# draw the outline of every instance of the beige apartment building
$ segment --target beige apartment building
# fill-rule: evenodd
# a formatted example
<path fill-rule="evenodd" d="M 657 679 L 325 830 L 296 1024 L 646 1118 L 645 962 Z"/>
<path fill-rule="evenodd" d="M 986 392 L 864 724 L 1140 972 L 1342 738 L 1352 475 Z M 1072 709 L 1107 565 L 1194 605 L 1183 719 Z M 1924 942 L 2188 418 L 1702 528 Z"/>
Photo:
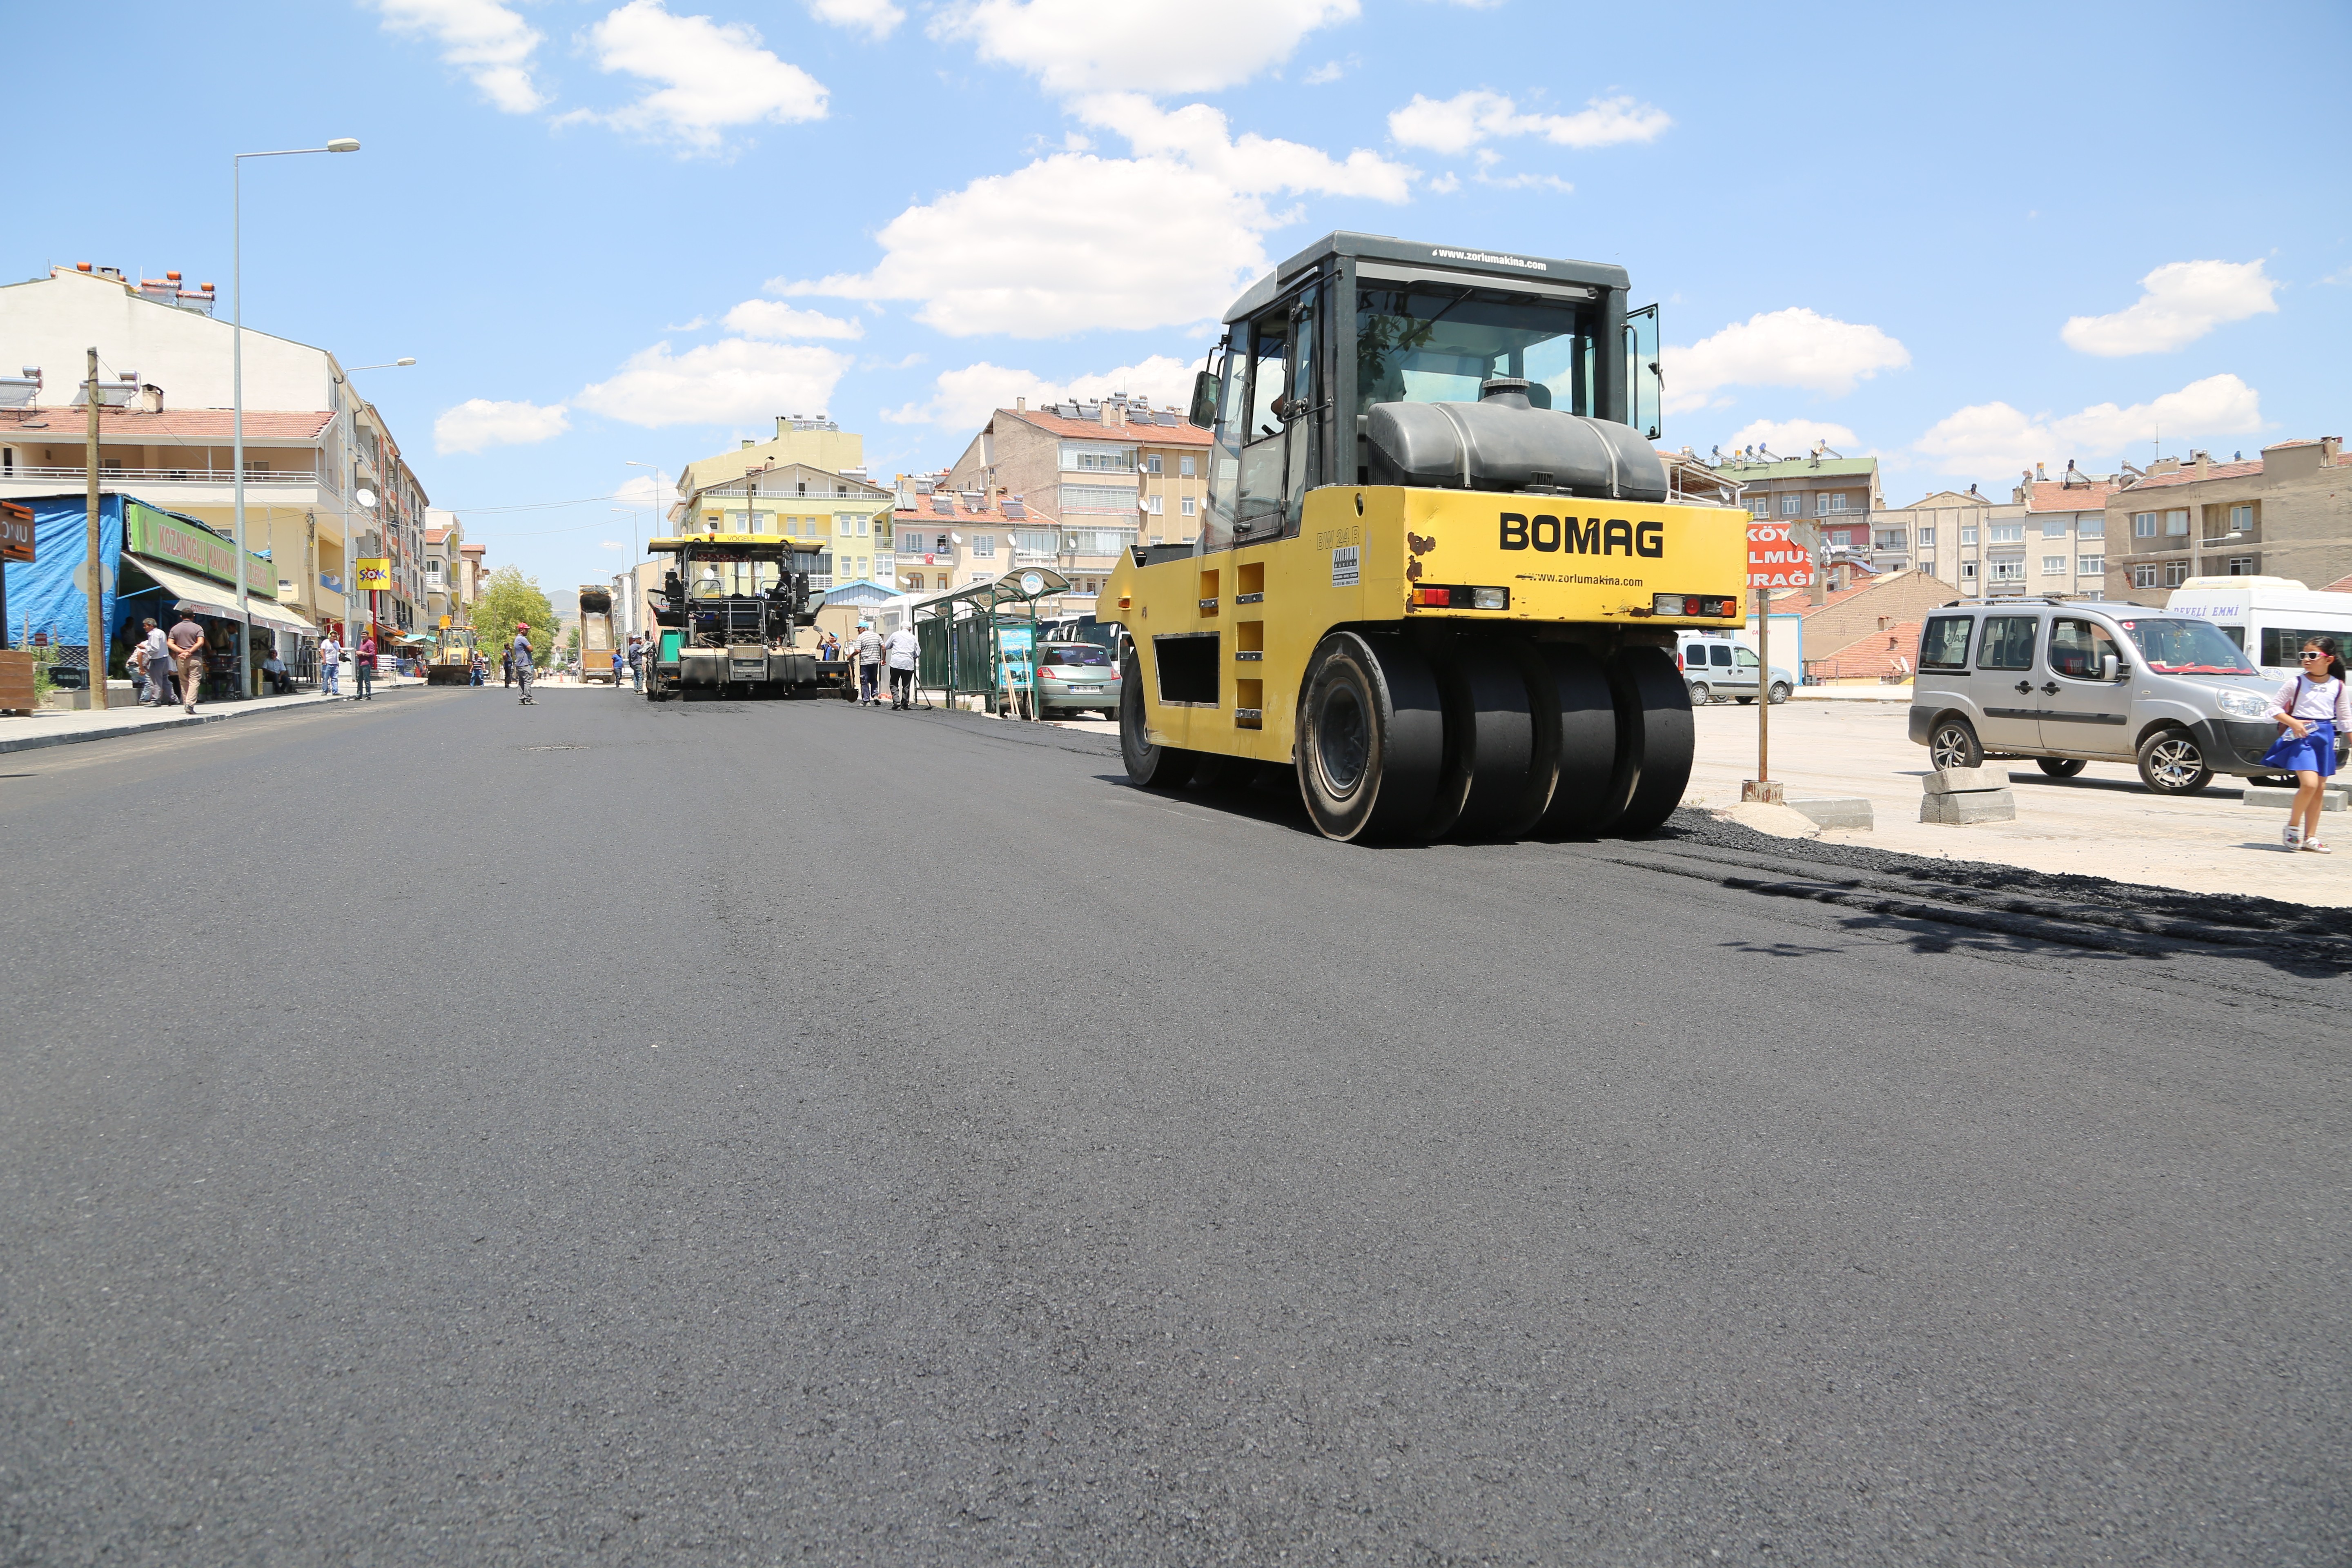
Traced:
<path fill-rule="evenodd" d="M 731 481 L 751 473 L 798 464 L 856 480 L 866 479 L 861 434 L 843 431 L 827 415 L 811 416 L 795 415 L 776 416 L 776 435 L 765 441 L 742 440 L 738 448 L 690 462 L 683 471 L 674 476 L 676 492 L 682 497 L 698 489 Z"/>
<path fill-rule="evenodd" d="M 896 573 L 891 537 L 892 493 L 862 479 L 795 461 L 758 468 L 719 482 L 684 488 L 669 516 L 673 528 L 690 533 L 770 533 L 810 541 L 821 548 L 819 571 L 812 575 L 812 586 L 824 592 L 859 581 L 890 584 Z M 710 471 L 699 462 L 688 466 L 688 475 Z"/>
<path fill-rule="evenodd" d="M 1020 398 L 1013 408 L 996 410 L 945 477 L 943 488 L 989 507 L 1017 506 L 1035 533 L 1043 524 L 1059 529 L 1048 563 L 1070 578 L 1074 610 L 1087 611 L 1121 552 L 1138 542 L 1186 542 L 1197 538 L 1205 504 L 1209 433 L 1191 426 L 1176 409 L 1152 410 L 1145 401 L 1116 395 L 1094 403 L 1069 402 L 1032 409 Z"/>
<path fill-rule="evenodd" d="M 2105 497 L 2106 592 L 2116 598 L 2156 606 L 2187 579 L 2199 576 L 2265 575 L 2298 580 L 2320 588 L 2352 572 L 2352 462 L 2343 455 L 2341 437 L 2284 441 L 2261 449 L 2257 460 L 2214 463 L 2207 452 L 2193 450 L 2188 459 L 2162 458 L 2143 471 L 2127 468 L 2124 483 Z"/>

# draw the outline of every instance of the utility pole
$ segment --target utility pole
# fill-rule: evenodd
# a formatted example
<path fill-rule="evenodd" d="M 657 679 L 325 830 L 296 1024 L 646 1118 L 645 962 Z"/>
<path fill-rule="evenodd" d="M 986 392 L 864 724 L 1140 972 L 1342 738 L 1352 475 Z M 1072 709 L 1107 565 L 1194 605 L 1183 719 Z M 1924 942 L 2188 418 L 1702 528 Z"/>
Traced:
<path fill-rule="evenodd" d="M 107 708 L 106 673 L 108 659 L 105 628 L 100 486 L 100 399 L 98 349 L 88 349 L 85 393 L 88 405 L 86 445 L 88 599 L 88 670 L 89 699 L 93 711 Z"/>

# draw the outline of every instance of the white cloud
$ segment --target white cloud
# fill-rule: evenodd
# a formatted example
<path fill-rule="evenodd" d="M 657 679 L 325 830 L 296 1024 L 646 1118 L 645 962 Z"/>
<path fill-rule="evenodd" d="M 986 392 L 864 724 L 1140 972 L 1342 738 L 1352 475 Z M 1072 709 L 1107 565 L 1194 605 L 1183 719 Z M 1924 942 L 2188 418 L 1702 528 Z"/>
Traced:
<path fill-rule="evenodd" d="M 1052 337 L 1096 328 L 1140 330 L 1215 319 L 1245 283 L 1267 268 L 1263 237 L 1290 218 L 1270 212 L 1264 198 L 1276 190 L 1405 200 L 1414 171 L 1360 150 L 1340 160 L 1298 143 L 1247 135 L 1233 141 L 1223 115 L 1201 104 L 1167 111 L 1135 95 L 1103 93 L 1077 105 L 1081 117 L 1127 136 L 1139 156 L 1126 160 L 1075 152 L 1056 153 L 1007 174 L 984 177 L 929 205 L 908 207 L 879 231 L 884 258 L 870 273 L 770 284 L 783 295 L 921 301 L 915 319 L 953 336 L 995 331 L 1024 338 Z"/>
<path fill-rule="evenodd" d="M 1444 153 L 1460 153 L 1487 139 L 1535 135 L 1559 145 L 1582 149 L 1654 140 L 1674 123 L 1663 110 L 1624 96 L 1591 100 L 1583 110 L 1572 114 L 1520 113 L 1512 98 L 1475 89 L 1440 101 L 1417 94 L 1409 104 L 1389 114 L 1390 135 L 1401 144 L 1425 148 Z"/>
<path fill-rule="evenodd" d="M 631 0 L 597 22 L 587 34 L 599 68 L 607 73 L 625 72 L 660 85 L 620 110 L 601 115 L 577 110 L 562 121 L 592 120 L 649 137 L 675 139 L 695 153 L 720 152 L 728 128 L 761 122 L 784 123 L 826 118 L 828 90 L 812 77 L 762 47 L 760 32 L 744 23 L 719 25 L 707 16 L 673 16 L 658 0 Z"/>
<path fill-rule="evenodd" d="M 652 477 L 642 475 L 625 480 L 614 494 L 613 499 L 633 508 L 642 508 L 649 505 L 665 510 L 680 498 L 674 483 L 676 476 L 665 469 L 658 490 Z"/>
<path fill-rule="evenodd" d="M 1161 406 L 1188 404 L 1196 363 L 1156 354 L 1136 364 L 1055 383 L 1026 370 L 1001 367 L 984 361 L 935 377 L 935 395 L 926 404 L 908 404 L 882 416 L 894 423 L 932 423 L 953 429 L 977 429 L 997 408 L 1013 407 L 1017 397 L 1027 397 L 1032 406 L 1066 400 L 1086 401 L 1121 392 Z"/>
<path fill-rule="evenodd" d="M 631 547 L 625 542 L 614 541 L 600 541 L 598 548 L 604 550 L 625 550 Z"/>
<path fill-rule="evenodd" d="M 1451 171 L 1429 182 L 1428 188 L 1432 194 L 1448 195 L 1459 190 L 1461 183 L 1459 177 Z"/>
<path fill-rule="evenodd" d="M 820 21 L 855 30 L 864 30 L 877 42 L 886 39 L 904 19 L 906 12 L 891 0 L 808 0 L 809 12 Z"/>
<path fill-rule="evenodd" d="M 1156 93 L 1207 93 L 1239 85 L 1286 58 L 1307 35 L 1327 25 L 1356 19 L 1360 0 L 964 0 L 946 10 L 931 26 L 934 37 L 971 39 L 981 58 L 1027 71 L 1054 95 L 1128 89 Z"/>
<path fill-rule="evenodd" d="M 436 451 L 442 454 L 478 453 L 490 447 L 534 444 L 564 433 L 569 427 L 567 411 L 562 404 L 541 406 L 527 401 L 499 401 L 473 398 L 449 408 L 436 420 L 434 430 Z"/>
<path fill-rule="evenodd" d="M 859 339 L 865 331 L 860 322 L 771 301 L 745 300 L 728 311 L 722 321 L 726 329 L 740 335 L 772 340 L 800 338 Z"/>
<path fill-rule="evenodd" d="M 1346 68 L 1338 60 L 1331 60 L 1307 72 L 1301 79 L 1303 85 L 1311 86 L 1326 85 L 1339 80 L 1344 76 Z"/>
<path fill-rule="evenodd" d="M 634 354 L 613 378 L 582 388 L 573 404 L 621 421 L 650 428 L 684 424 L 744 424 L 772 417 L 780 410 L 824 407 L 830 403 L 835 386 L 852 363 L 849 355 L 813 345 L 766 343 L 734 337 L 674 355 L 667 341 Z"/>
<path fill-rule="evenodd" d="M 2255 432 L 2263 427 L 2257 392 L 2233 374 L 2223 374 L 2203 379 L 2140 405 L 2101 404 L 2062 417 L 2025 414 L 2001 401 L 1965 407 L 1934 425 L 1915 445 L 1917 451 L 1942 461 L 1947 472 L 2021 470 L 2062 456 L 2085 458 L 2085 467 L 2103 466 L 2164 430 L 2186 442 L 2199 438 Z"/>
<path fill-rule="evenodd" d="M 1680 412 L 1707 406 L 1717 389 L 1731 384 L 1795 387 L 1841 396 L 1879 372 L 1908 366 L 1911 357 L 1904 345 L 1874 326 L 1845 322 L 1802 308 L 1790 308 L 1732 324 L 1691 346 L 1664 346 L 1661 358 L 1667 412 Z"/>
<path fill-rule="evenodd" d="M 489 102 L 508 113 L 529 113 L 548 101 L 532 79 L 530 69 L 532 54 L 544 37 L 528 26 L 518 13 L 497 0 L 376 0 L 388 29 L 406 35 L 428 35 L 443 46 L 442 60 L 463 70 Z"/>
<path fill-rule="evenodd" d="M 1752 445 L 1761 446 L 1779 457 L 1799 456 L 1811 451 L 1817 444 L 1825 443 L 1832 448 L 1850 456 L 1858 455 L 1859 438 L 1853 430 L 1841 425 L 1801 419 L 1780 421 L 1765 419 L 1755 420 L 1734 433 L 1726 443 L 1727 449 L 1738 450 Z"/>
<path fill-rule="evenodd" d="M 2263 276 L 2263 260 L 2240 264 L 2215 260 L 2176 262 L 2157 268 L 2142 279 L 2144 293 L 2132 306 L 2112 315 L 2071 317 L 2061 331 L 2063 342 L 2079 352 L 2108 357 L 2168 351 L 2187 345 L 2221 324 L 2278 310 L 2273 296 L 2279 281 Z"/>

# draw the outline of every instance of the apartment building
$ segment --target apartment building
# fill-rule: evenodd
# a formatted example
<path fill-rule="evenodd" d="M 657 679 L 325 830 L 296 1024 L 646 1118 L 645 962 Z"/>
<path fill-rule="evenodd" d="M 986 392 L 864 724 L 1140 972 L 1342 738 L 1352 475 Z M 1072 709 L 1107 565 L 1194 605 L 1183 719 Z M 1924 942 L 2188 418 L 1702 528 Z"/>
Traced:
<path fill-rule="evenodd" d="M 0 378 L 0 497 L 51 492 L 84 482 L 85 350 L 100 351 L 100 482 L 110 489 L 133 489 L 144 499 L 227 533 L 234 526 L 232 325 L 215 317 L 214 285 L 185 286 L 179 273 L 134 280 L 114 268 L 82 263 L 0 289 L 0 339 L 18 374 Z M 247 327 L 243 340 L 247 547 L 276 566 L 283 605 L 348 638 L 346 586 L 352 558 L 386 552 L 361 532 L 386 534 L 404 569 L 392 596 L 414 622 L 424 606 L 423 488 L 398 458 L 388 426 L 355 392 L 331 353 Z M 375 458 L 361 472 L 353 440 L 362 423 L 376 435 Z M 389 517 L 358 505 L 353 494 L 362 480 L 389 503 Z"/>
<path fill-rule="evenodd" d="M 1034 517 L 1021 500 L 959 492 L 949 486 L 945 474 L 901 476 L 891 521 L 898 589 L 929 596 L 991 581 L 1022 567 L 1041 565 L 1061 569 L 1061 531 L 1052 520 Z"/>
<path fill-rule="evenodd" d="M 674 479 L 678 495 L 743 478 L 746 474 L 797 464 L 861 481 L 867 479 L 861 434 L 843 431 L 827 415 L 793 415 L 775 417 L 776 435 L 765 441 L 742 440 L 738 448 L 692 461 Z"/>
<path fill-rule="evenodd" d="M 1847 459 L 1822 446 L 1803 458 L 1778 458 L 1760 448 L 1741 451 L 1716 467 L 1717 476 L 1738 486 L 1738 494 L 1754 518 L 1810 522 L 1820 531 L 1819 564 L 1822 573 L 1844 581 L 1857 563 L 1866 566 L 1872 560 L 1872 517 L 1884 505 L 1875 458 Z"/>
<path fill-rule="evenodd" d="M 2352 570 L 2352 462 L 2344 454 L 2340 437 L 2284 441 L 2261 449 L 2256 459 L 2216 463 L 2205 450 L 2155 462 L 2145 471 L 2126 468 L 2124 481 L 2105 498 L 2105 589 L 2111 597 L 2151 605 L 2163 604 L 2171 590 L 2193 576 L 2271 575 L 2315 584 L 2331 583 Z"/>
<path fill-rule="evenodd" d="M 1143 400 L 1115 395 L 1093 403 L 1068 402 L 1031 409 L 1023 398 L 1011 409 L 997 409 L 946 475 L 943 487 L 992 507 L 1015 502 L 1034 523 L 1058 525 L 1061 531 L 1051 564 L 1072 579 L 1074 608 L 1086 609 L 1121 552 L 1137 542 L 1187 542 L 1198 537 L 1205 504 L 1210 433 L 1192 426 L 1174 409 L 1154 410 Z"/>
<path fill-rule="evenodd" d="M 859 477 L 820 468 L 804 462 L 789 462 L 753 469 L 719 482 L 685 487 L 670 513 L 671 525 L 683 533 L 769 533 L 810 541 L 821 546 L 819 570 L 812 575 L 812 586 L 825 591 L 859 581 L 890 583 L 897 573 L 892 545 L 893 493 Z M 688 465 L 687 475 L 713 471 L 703 461 Z"/>

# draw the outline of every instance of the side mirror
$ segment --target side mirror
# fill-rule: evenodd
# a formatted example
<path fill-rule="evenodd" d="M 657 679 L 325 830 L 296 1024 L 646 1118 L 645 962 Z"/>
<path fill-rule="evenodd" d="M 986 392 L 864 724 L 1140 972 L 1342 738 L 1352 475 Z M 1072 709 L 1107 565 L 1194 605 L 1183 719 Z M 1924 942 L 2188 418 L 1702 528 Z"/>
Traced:
<path fill-rule="evenodd" d="M 2111 653 L 2102 656 L 2101 666 L 2103 679 L 2111 682 L 2121 680 L 2121 662 L 2117 655 Z"/>
<path fill-rule="evenodd" d="M 1187 421 L 1196 427 L 1206 429 L 1214 427 L 1220 392 L 1220 382 L 1214 373 L 1205 369 L 1197 373 Z"/>

